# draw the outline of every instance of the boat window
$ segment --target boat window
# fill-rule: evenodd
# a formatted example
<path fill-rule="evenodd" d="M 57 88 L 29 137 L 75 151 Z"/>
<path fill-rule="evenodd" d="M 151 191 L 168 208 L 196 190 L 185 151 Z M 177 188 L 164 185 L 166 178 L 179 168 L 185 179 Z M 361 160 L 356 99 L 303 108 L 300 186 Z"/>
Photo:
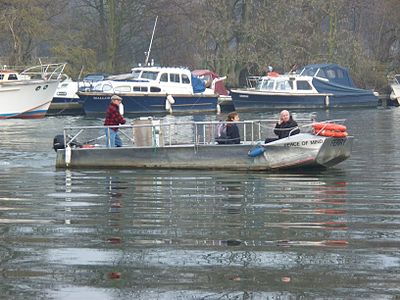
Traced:
<path fill-rule="evenodd" d="M 186 74 L 182 74 L 182 83 L 186 84 L 190 84 L 190 79 L 189 78 Z"/>
<path fill-rule="evenodd" d="M 3 80 L 4 78 L 4 74 L 0 74 L 0 80 Z"/>
<path fill-rule="evenodd" d="M 262 85 L 261 89 L 269 90 L 273 90 L 274 86 L 274 81 L 272 80 L 265 80 Z"/>
<path fill-rule="evenodd" d="M 285 90 L 290 90 L 292 89 L 291 86 L 287 80 L 283 81 L 278 81 L 277 83 L 276 90 L 282 90 L 287 91 Z"/>
<path fill-rule="evenodd" d="M 335 79 L 336 77 L 336 72 L 334 70 L 330 69 L 326 71 L 327 78 L 330 79 Z"/>
<path fill-rule="evenodd" d="M 141 70 L 134 70 L 133 72 L 132 70 L 132 75 L 134 79 L 138 79 L 140 76 Z"/>
<path fill-rule="evenodd" d="M 319 70 L 316 74 L 315 76 L 323 78 L 328 78 L 324 70 L 323 69 L 319 69 Z"/>
<path fill-rule="evenodd" d="M 9 80 L 18 80 L 17 75 L 15 74 L 9 74 L 8 79 Z"/>
<path fill-rule="evenodd" d="M 263 85 L 263 81 L 262 80 L 258 80 L 256 83 L 256 89 L 261 89 Z"/>
<path fill-rule="evenodd" d="M 345 76 L 343 70 L 339 69 L 337 71 L 337 78 L 345 78 Z"/>
<path fill-rule="evenodd" d="M 396 82 L 400 84 L 400 75 L 395 75 L 395 80 L 398 81 Z"/>
<path fill-rule="evenodd" d="M 63 83 L 60 88 L 66 88 L 68 85 L 68 83 Z"/>
<path fill-rule="evenodd" d="M 297 81 L 297 90 L 312 90 L 312 88 L 310 84 L 306 81 L 302 81 L 301 80 Z"/>
<path fill-rule="evenodd" d="M 179 83 L 180 81 L 179 74 L 175 74 L 171 73 L 170 76 L 170 82 L 174 82 Z"/>
<path fill-rule="evenodd" d="M 159 72 L 151 71 L 143 71 L 143 74 L 142 72 L 141 78 L 143 78 L 151 80 L 156 80 Z"/>
<path fill-rule="evenodd" d="M 115 88 L 114 91 L 117 92 L 123 93 L 124 92 L 130 92 L 131 88 L 130 90 L 130 86 L 119 86 Z"/>
<path fill-rule="evenodd" d="M 144 86 L 134 86 L 133 89 L 134 92 L 148 92 L 148 88 Z"/>
<path fill-rule="evenodd" d="M 161 89 L 158 87 L 150 87 L 150 92 L 161 92 Z"/>
<path fill-rule="evenodd" d="M 160 82 L 168 82 L 168 74 L 166 73 L 162 73 L 160 77 Z"/>
<path fill-rule="evenodd" d="M 109 84 L 105 84 L 103 85 L 101 90 L 105 92 L 106 91 L 111 91 L 113 89 L 111 85 Z"/>

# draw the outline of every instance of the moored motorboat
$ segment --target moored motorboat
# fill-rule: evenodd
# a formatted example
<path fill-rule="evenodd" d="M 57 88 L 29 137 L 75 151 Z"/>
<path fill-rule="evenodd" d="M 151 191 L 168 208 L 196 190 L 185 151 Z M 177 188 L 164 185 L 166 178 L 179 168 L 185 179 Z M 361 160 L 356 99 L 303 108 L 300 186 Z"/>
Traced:
<path fill-rule="evenodd" d="M 74 81 L 69 77 L 63 74 L 64 79 L 59 83 L 54 95 L 51 103 L 47 113 L 49 115 L 56 115 L 63 114 L 61 115 L 72 114 L 83 114 L 83 110 L 82 106 L 79 101 L 79 97 L 77 94 L 80 84 L 78 81 Z"/>
<path fill-rule="evenodd" d="M 132 73 L 118 78 L 99 82 L 91 91 L 79 91 L 78 93 L 86 115 L 103 115 L 108 105 L 113 94 L 118 94 L 123 100 L 125 114 L 132 115 L 178 113 L 193 113 L 216 112 L 218 109 L 218 95 L 211 89 L 205 87 L 204 82 L 192 75 L 190 71 L 186 68 L 154 67 L 137 67 L 132 69 Z"/>
<path fill-rule="evenodd" d="M 395 74 L 390 84 L 391 92 L 390 96 L 390 100 L 395 101 L 397 105 L 400 105 L 400 74 Z"/>
<path fill-rule="evenodd" d="M 100 126 L 80 127 L 66 127 L 63 134 L 55 138 L 54 148 L 57 152 L 56 163 L 56 168 L 128 168 L 209 169 L 232 170 L 256 170 L 260 171 L 299 168 L 325 168 L 334 166 L 350 157 L 353 138 L 343 133 L 340 137 L 324 133 L 343 129 L 342 127 L 328 128 L 324 127 L 325 122 L 313 127 L 313 123 L 301 126 L 301 133 L 264 144 L 264 138 L 272 131 L 274 120 L 258 120 L 234 122 L 239 126 L 242 138 L 240 144 L 218 144 L 215 139 L 216 129 L 221 122 L 210 121 L 204 122 L 188 122 L 168 123 L 150 118 L 134 120 L 133 125 L 120 125 L 121 136 L 125 139 L 125 146 L 114 148 L 105 147 L 105 141 L 97 144 L 104 136 L 97 136 L 104 133 L 104 127 Z M 79 143 L 79 139 L 89 141 Z"/>
<path fill-rule="evenodd" d="M 235 108 L 237 111 L 283 108 L 323 108 L 346 107 L 376 107 L 378 104 L 378 97 L 372 90 L 360 89 L 355 86 L 347 70 L 335 64 L 319 64 L 315 65 L 308 65 L 303 68 L 299 74 L 288 74 L 276 76 L 260 76 L 255 87 L 231 90 L 231 94 Z"/>
<path fill-rule="evenodd" d="M 65 66 L 65 63 L 62 64 L 45 64 L 28 68 L 20 73 L 14 72 L 12 77 L 3 75 L 0 81 L 0 119 L 15 118 L 43 118 L 47 112 Z"/>

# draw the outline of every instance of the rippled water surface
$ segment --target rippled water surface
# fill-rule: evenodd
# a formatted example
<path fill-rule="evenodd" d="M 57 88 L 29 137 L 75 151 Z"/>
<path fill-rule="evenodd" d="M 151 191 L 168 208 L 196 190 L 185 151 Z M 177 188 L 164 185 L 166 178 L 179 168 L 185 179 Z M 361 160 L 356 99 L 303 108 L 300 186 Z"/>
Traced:
<path fill-rule="evenodd" d="M 0 290 L 2 299 L 310 299 L 399 299 L 400 291 L 400 140 L 398 136 L 400 109 L 317 111 L 318 119 L 347 118 L 350 133 L 355 136 L 352 158 L 327 171 L 299 172 L 249 173 L 241 172 L 130 170 L 58 170 L 54 169 L 55 153 L 51 148 L 53 137 L 67 125 L 101 125 L 101 121 L 79 117 L 50 117 L 40 120 L 0 120 L 0 248 L 1 270 Z M 242 119 L 273 116 L 266 114 L 257 116 L 242 114 Z"/>

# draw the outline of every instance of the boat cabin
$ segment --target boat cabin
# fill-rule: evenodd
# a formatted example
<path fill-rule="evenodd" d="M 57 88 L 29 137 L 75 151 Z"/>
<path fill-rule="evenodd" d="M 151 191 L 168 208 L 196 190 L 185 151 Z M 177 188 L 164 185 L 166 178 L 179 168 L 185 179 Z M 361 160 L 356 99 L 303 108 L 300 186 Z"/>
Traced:
<path fill-rule="evenodd" d="M 0 70 L 0 82 L 10 81 L 25 80 L 29 80 L 30 78 L 30 77 L 26 75 L 22 75 L 15 71 L 11 70 Z"/>
<path fill-rule="evenodd" d="M 265 76 L 259 78 L 256 84 L 255 90 L 263 91 L 278 92 L 304 93 L 317 93 L 317 90 L 313 87 L 312 82 L 312 77 L 306 76 L 299 77 L 295 75 L 281 75 L 277 77 L 273 77 Z"/>

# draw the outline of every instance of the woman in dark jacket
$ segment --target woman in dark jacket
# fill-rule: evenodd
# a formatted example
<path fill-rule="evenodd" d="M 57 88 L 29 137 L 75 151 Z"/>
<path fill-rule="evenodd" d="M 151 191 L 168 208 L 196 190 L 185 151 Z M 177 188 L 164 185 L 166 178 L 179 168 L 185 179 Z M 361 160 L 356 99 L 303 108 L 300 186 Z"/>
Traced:
<path fill-rule="evenodd" d="M 236 122 L 240 120 L 240 118 L 237 112 L 231 112 L 228 116 L 226 122 L 227 123 L 220 127 L 222 127 L 220 131 L 216 140 L 219 144 L 240 144 L 240 134 L 238 126 L 233 122 Z"/>

